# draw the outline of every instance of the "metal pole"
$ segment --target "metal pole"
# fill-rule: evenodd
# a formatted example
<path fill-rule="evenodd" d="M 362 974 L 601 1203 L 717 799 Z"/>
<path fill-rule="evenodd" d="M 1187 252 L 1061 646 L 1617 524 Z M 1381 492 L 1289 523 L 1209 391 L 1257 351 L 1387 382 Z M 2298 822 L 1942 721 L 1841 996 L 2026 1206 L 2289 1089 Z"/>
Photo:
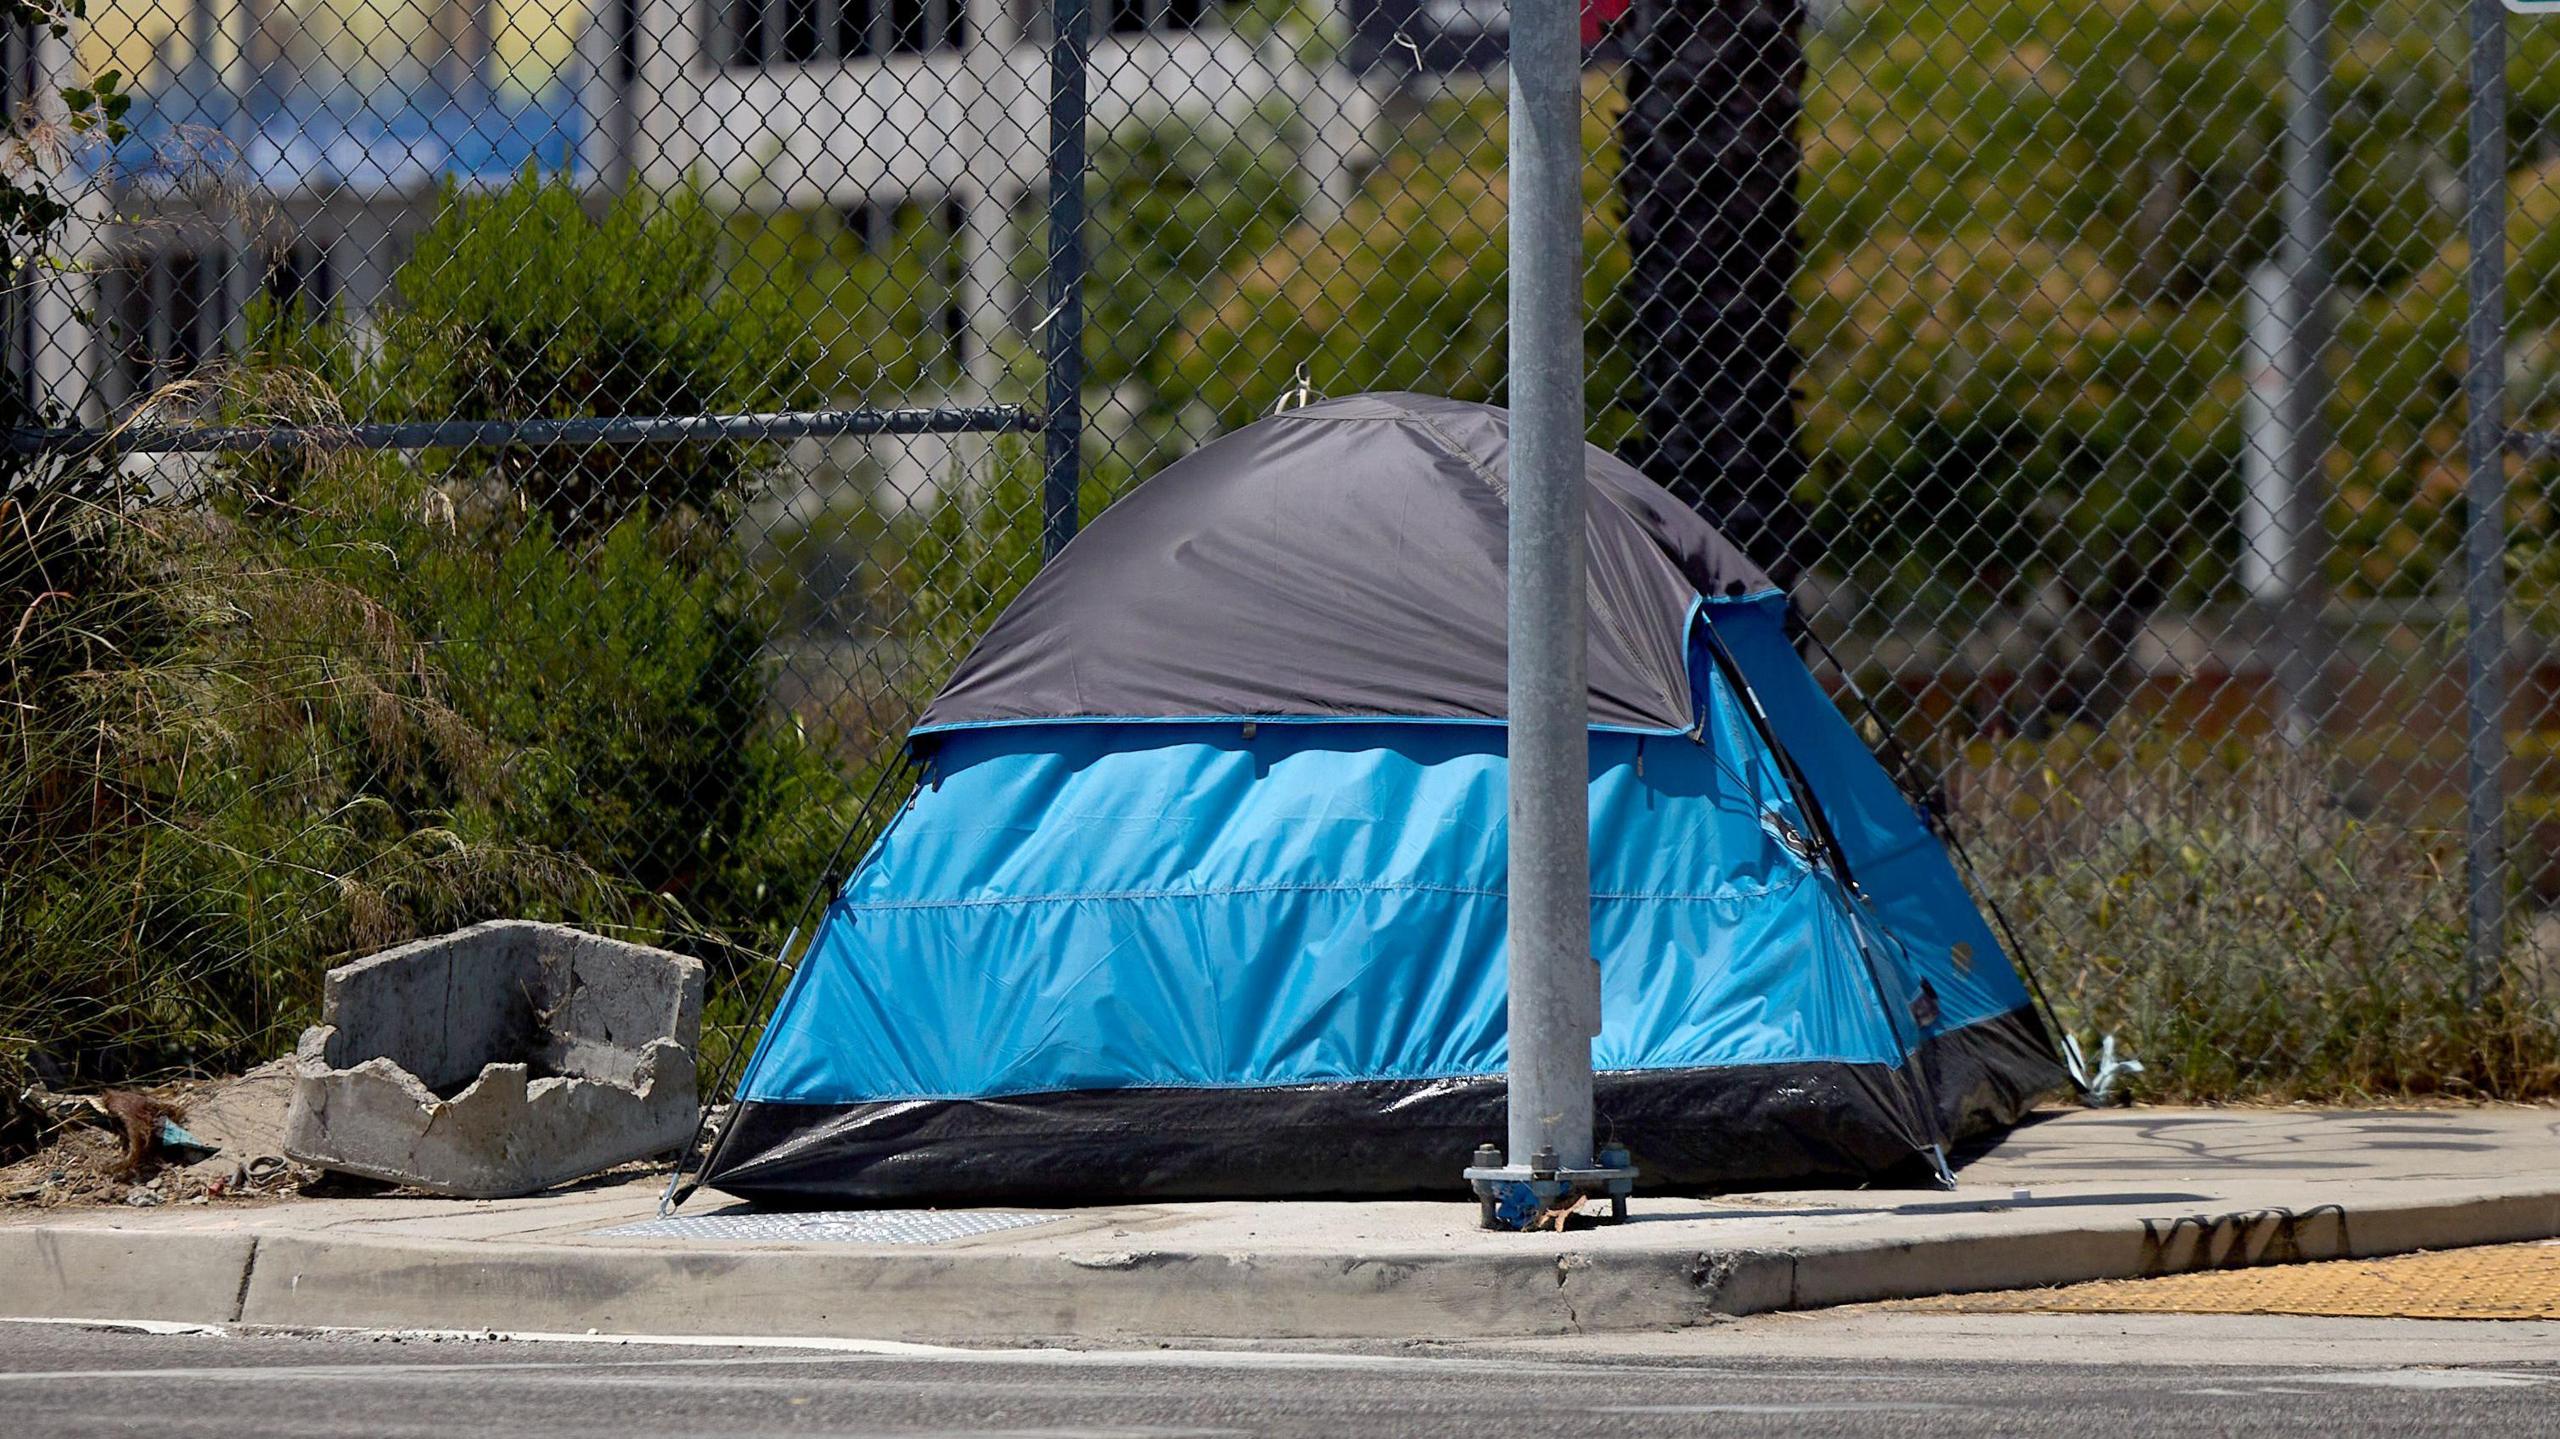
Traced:
<path fill-rule="evenodd" d="M 2325 704 L 2319 585 L 2326 547 L 2323 511 L 2326 377 L 2331 282 L 2327 255 L 2330 116 L 2327 91 L 2331 72 L 2329 0 L 2287 0 L 2287 119 L 2284 140 L 2283 236 L 2275 263 L 2249 275 L 2247 504 L 2244 509 L 2243 581 L 2271 618 L 2282 735 L 2297 748 L 2315 737 Z"/>
<path fill-rule="evenodd" d="M 629 445 L 715 441 L 759 442 L 814 437 L 996 433 L 1037 430 L 1038 418 L 1016 404 L 924 409 L 820 411 L 649 417 L 581 417 L 562 419 L 412 421 L 325 425 L 55 427 L 0 430 L 0 454 L 94 451 L 111 454 L 200 453 L 230 450 L 306 450 L 467 448 Z"/>
<path fill-rule="evenodd" d="M 2507 118 L 2506 23 L 2500 0 L 2471 0 L 2469 152 L 2467 166 L 2469 260 L 2466 391 L 2467 514 L 2465 532 L 2465 586 L 2468 744 L 2466 997 L 2475 1004 L 2502 965 L 2506 939 L 2505 891 L 2503 566 L 2506 432 L 2504 418 Z"/>
<path fill-rule="evenodd" d="M 1585 638 L 1582 148 L 1578 10 L 1571 0 L 1516 0 L 1510 31 L 1509 395 L 1511 407 L 1508 637 L 1509 789 L 1509 1164 L 1584 1170 L 1593 1161 L 1593 1082 L 1590 1041 L 1599 1028 L 1599 981 L 1590 948 L 1587 792 L 1589 757 Z"/>
<path fill-rule="evenodd" d="M 2285 370 L 2287 342 L 2291 329 L 2283 265 L 2272 263 L 2252 267 L 2246 274 L 2243 299 L 2244 447 L 2241 457 L 2243 483 L 2239 516 L 2239 582 L 2251 602 L 2271 610 L 2283 599 L 2290 560 L 2288 552 L 2284 410 L 2288 379 Z"/>
<path fill-rule="evenodd" d="M 2301 345 L 2303 318 L 2285 264 L 2252 266 L 2245 279 L 2243 365 L 2245 380 L 2239 579 L 2253 607 L 2264 620 L 2273 658 L 2279 732 L 2287 744 L 2298 748 L 2314 737 L 2318 702 L 2312 693 L 2320 668 L 2310 649 L 2317 604 L 2305 592 L 2317 571 L 2308 554 L 2307 523 L 2317 524 L 2317 508 L 2302 491 L 2313 483 L 2318 451 L 2299 421 L 2316 418 L 2316 402 L 2302 393 L 2318 383 L 2298 367 L 2316 357 L 2316 348 Z"/>
<path fill-rule="evenodd" d="M 1054 556 L 1071 539 L 1077 527 L 1082 429 L 1084 245 L 1088 52 L 1093 23 L 1092 0 L 1052 0 L 1052 24 L 1048 198 L 1048 308 L 1043 333 L 1047 396 L 1043 529 L 1044 554 Z"/>

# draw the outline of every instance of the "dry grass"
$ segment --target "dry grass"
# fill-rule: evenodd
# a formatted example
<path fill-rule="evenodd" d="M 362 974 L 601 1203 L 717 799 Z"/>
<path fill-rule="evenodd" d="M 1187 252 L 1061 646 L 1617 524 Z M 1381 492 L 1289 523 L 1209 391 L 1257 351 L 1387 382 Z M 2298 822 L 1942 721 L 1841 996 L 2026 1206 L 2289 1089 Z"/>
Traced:
<path fill-rule="evenodd" d="M 1990 883 L 2023 931 L 2065 1023 L 2084 1036 L 2113 1031 L 2148 1068 L 2137 1092 L 2152 1099 L 2353 1101 L 2455 1097 L 2527 1100 L 2560 1097 L 2560 1001 L 2524 935 L 2474 998 L 2465 970 L 2461 836 L 2355 811 L 2342 801 L 2331 762 L 2266 741 L 2229 741 L 2200 758 L 2165 742 L 2149 745 L 2077 741 L 2004 747 L 1957 773 L 1958 818 Z"/>

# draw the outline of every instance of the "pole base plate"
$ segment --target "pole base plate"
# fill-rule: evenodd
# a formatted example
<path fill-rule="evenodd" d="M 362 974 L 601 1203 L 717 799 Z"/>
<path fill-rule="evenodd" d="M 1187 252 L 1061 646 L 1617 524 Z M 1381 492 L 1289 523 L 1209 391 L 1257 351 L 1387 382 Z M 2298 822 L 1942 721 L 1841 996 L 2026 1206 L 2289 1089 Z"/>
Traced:
<path fill-rule="evenodd" d="M 1609 1202 L 1605 1222 L 1624 1222 L 1637 1173 L 1625 1148 L 1613 1146 L 1602 1150 L 1594 1166 L 1580 1167 L 1480 1163 L 1461 1171 L 1478 1198 L 1482 1228 L 1526 1233 L 1541 1228 L 1562 1229 L 1568 1217 L 1582 1211 L 1596 1219 L 1602 1216 L 1580 1208 L 1589 1199 L 1606 1198 Z"/>

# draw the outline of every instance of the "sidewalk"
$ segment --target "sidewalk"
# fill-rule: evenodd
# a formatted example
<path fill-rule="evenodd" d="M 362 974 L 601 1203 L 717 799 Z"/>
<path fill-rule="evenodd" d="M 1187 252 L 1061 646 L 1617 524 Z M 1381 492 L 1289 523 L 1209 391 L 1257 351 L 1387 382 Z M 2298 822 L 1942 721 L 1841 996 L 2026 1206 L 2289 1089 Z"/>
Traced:
<path fill-rule="evenodd" d="M 903 1216 L 789 1216 L 780 1239 L 599 1234 L 653 1217 L 659 1183 L 632 1183 L 489 1203 L 400 1198 L 64 1211 L 0 1218 L 0 1314 L 297 1325 L 705 1335 L 827 1335 L 970 1342 L 1147 1337 L 1453 1339 L 1658 1329 L 1770 1310 L 2560 1236 L 2560 1109 L 2488 1108 L 2432 1111 L 2168 1110 L 2071 1111 L 2028 1126 L 1964 1168 L 1959 1191 L 1802 1191 L 1699 1199 L 1638 1196 L 1627 1225 L 1530 1236 L 1477 1231 L 1472 1202 L 1191 1203 L 935 1217 L 959 1237 L 891 1244 Z M 705 1193 L 681 1211 L 686 1220 L 744 1212 Z"/>

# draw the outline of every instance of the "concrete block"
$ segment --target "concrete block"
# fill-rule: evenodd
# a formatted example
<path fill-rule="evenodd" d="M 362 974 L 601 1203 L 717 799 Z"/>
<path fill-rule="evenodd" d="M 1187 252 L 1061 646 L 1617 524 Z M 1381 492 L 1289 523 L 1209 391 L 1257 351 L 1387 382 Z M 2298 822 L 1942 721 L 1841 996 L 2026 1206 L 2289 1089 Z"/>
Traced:
<path fill-rule="evenodd" d="M 681 956 L 548 924 L 502 920 L 396 948 L 329 972 L 320 1025 L 305 1032 L 297 1051 L 295 1085 L 286 1125 L 287 1153 L 317 1166 L 462 1197 L 491 1198 L 520 1195 L 681 1145 L 697 1117 L 695 1060 L 704 982 L 701 964 Z"/>

